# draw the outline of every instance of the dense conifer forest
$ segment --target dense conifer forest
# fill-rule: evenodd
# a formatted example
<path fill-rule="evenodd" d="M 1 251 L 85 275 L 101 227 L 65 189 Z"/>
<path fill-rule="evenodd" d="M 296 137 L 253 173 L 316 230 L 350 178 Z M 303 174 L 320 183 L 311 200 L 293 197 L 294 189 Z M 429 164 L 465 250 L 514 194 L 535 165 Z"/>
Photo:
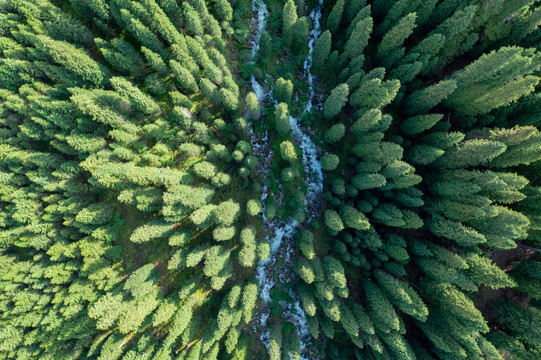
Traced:
<path fill-rule="evenodd" d="M 541 360 L 541 117 L 541 0 L 0 0 L 0 359 L 193 360 L 384 360 Z"/>

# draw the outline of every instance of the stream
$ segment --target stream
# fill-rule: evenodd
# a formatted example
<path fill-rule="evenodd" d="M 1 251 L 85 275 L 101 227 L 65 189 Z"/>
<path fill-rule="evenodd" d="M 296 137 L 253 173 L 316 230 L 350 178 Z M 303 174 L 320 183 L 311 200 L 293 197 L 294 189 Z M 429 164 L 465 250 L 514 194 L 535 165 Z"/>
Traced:
<path fill-rule="evenodd" d="M 260 296 L 263 303 L 258 309 L 254 317 L 259 320 L 255 329 L 264 345 L 269 349 L 269 333 L 267 321 L 271 313 L 269 306 L 271 302 L 271 291 L 275 284 L 277 276 L 281 283 L 288 283 L 296 278 L 293 268 L 294 235 L 302 225 L 291 217 L 286 223 L 277 218 L 269 219 L 264 215 L 265 201 L 270 195 L 269 188 L 265 185 L 262 190 L 261 201 L 263 205 L 262 218 L 264 232 L 270 245 L 270 254 L 268 258 L 259 262 L 256 271 L 256 277 L 259 283 Z M 309 223 L 317 214 L 322 199 L 324 178 L 316 146 L 308 134 L 300 126 L 297 118 L 290 116 L 289 120 L 294 142 L 302 149 L 302 162 L 305 174 L 305 181 L 307 188 L 305 200 L 307 219 L 304 223 Z M 295 326 L 301 344 L 300 359 L 308 360 L 307 354 L 312 340 L 308 327 L 305 314 L 301 306 L 300 299 L 293 286 L 290 285 L 288 295 L 293 299 L 292 303 L 282 304 L 282 318 Z M 320 0 L 309 16 L 313 24 L 313 28 L 310 32 L 308 40 L 309 53 L 303 65 L 304 72 L 309 88 L 309 98 L 302 114 L 309 112 L 312 108 L 315 95 L 314 83 L 315 77 L 311 72 L 313 47 L 322 30 L 320 22 L 323 0 Z M 268 144 L 268 131 L 263 128 L 262 135 L 258 136 L 251 129 L 251 141 L 254 155 L 259 158 L 263 158 L 263 162 L 255 171 L 264 179 L 268 177 L 273 157 L 272 144 Z M 253 40 L 251 44 L 251 55 L 253 59 L 259 50 L 259 41 L 262 33 L 266 28 L 269 11 L 263 0 L 252 0 L 251 8 L 255 15 L 252 21 L 254 32 Z M 268 92 L 252 75 L 251 82 L 252 88 L 261 106 L 266 101 L 276 102 L 272 97 L 272 89 Z M 280 265 L 276 266 L 278 259 L 283 259 Z M 316 103 L 316 107 L 321 108 L 322 103 Z"/>

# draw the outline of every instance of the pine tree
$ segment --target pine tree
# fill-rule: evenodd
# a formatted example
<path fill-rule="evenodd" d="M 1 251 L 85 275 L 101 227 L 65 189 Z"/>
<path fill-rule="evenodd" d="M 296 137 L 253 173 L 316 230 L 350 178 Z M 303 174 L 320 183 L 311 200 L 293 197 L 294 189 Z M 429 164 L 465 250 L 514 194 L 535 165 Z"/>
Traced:
<path fill-rule="evenodd" d="M 184 90 L 189 94 L 198 92 L 199 88 L 193 75 L 185 68 L 177 62 L 175 60 L 171 60 L 169 63 L 170 68 L 179 84 L 182 88 Z"/>
<path fill-rule="evenodd" d="M 420 321 L 425 321 L 429 313 L 428 309 L 415 291 L 405 283 L 382 271 L 377 271 L 375 274 L 377 280 L 381 287 L 389 297 L 392 302 L 402 311 L 407 314 L 412 316 Z"/>
<path fill-rule="evenodd" d="M 458 168 L 477 165 L 486 163 L 501 154 L 506 150 L 505 144 L 496 141 L 472 139 L 461 143 L 449 150 L 437 161 L 440 165 L 449 168 Z"/>
<path fill-rule="evenodd" d="M 276 130 L 280 136 L 286 136 L 290 131 L 290 125 L 288 107 L 286 103 L 280 103 L 275 109 L 275 114 L 274 112 Z"/>
<path fill-rule="evenodd" d="M 272 40 L 270 35 L 267 31 L 263 31 L 260 38 L 259 45 L 259 54 L 263 57 L 269 56 L 268 55 L 272 49 Z"/>
<path fill-rule="evenodd" d="M 331 256 L 328 256 L 323 259 L 323 267 L 325 271 L 327 279 L 329 280 L 332 285 L 338 288 L 345 288 L 347 284 L 346 278 L 344 274 L 344 269 L 340 262 Z"/>
<path fill-rule="evenodd" d="M 337 155 L 333 154 L 325 154 L 321 159 L 321 164 L 322 168 L 326 171 L 331 171 L 336 169 L 339 163 L 339 158 Z"/>
<path fill-rule="evenodd" d="M 340 84 L 332 90 L 329 96 L 325 102 L 323 113 L 325 118 L 329 119 L 335 116 L 340 113 L 340 112 L 347 102 L 349 93 L 349 88 L 347 84 Z"/>
<path fill-rule="evenodd" d="M 297 160 L 297 156 L 294 145 L 289 141 L 283 141 L 280 145 L 280 152 L 282 159 L 288 162 L 293 162 Z"/>
<path fill-rule="evenodd" d="M 94 40 L 99 49 L 100 53 L 103 55 L 107 62 L 115 68 L 121 71 L 132 75 L 136 77 L 141 77 L 147 74 L 145 67 L 144 61 L 139 53 L 131 44 L 126 41 L 116 38 L 111 41 L 111 43 L 99 38 L 95 38 Z"/>
<path fill-rule="evenodd" d="M 453 286 L 449 284 L 440 284 L 432 283 L 427 285 L 426 290 L 429 298 L 436 303 L 440 305 L 443 311 L 448 311 L 452 314 L 466 321 L 472 325 L 472 327 L 484 332 L 488 330 L 486 323 L 481 314 L 475 307 L 472 301 L 461 292 Z"/>
<path fill-rule="evenodd" d="M 221 85 L 223 80 L 223 74 L 221 70 L 215 65 L 211 63 L 208 63 L 206 67 L 203 75 L 217 85 Z"/>
<path fill-rule="evenodd" d="M 261 211 L 261 203 L 259 200 L 255 199 L 250 199 L 247 203 L 247 211 L 248 215 L 253 216 L 254 216 L 258 215 Z"/>
<path fill-rule="evenodd" d="M 325 213 L 325 223 L 330 230 L 336 232 L 338 232 L 344 229 L 344 225 L 340 217 L 336 211 L 332 210 L 326 210 Z"/>
<path fill-rule="evenodd" d="M 187 28 L 191 35 L 195 35 L 202 36 L 204 33 L 204 31 L 201 19 L 197 11 L 187 2 L 182 2 L 182 11 L 183 19 L 185 23 Z"/>
<path fill-rule="evenodd" d="M 258 120 L 261 116 L 261 114 L 259 102 L 254 92 L 249 92 L 246 97 L 247 111 L 247 115 L 245 116 L 249 119 L 254 120 Z"/>
<path fill-rule="evenodd" d="M 367 280 L 362 282 L 368 304 L 369 314 L 372 321 L 373 321 L 376 328 L 384 332 L 389 332 L 390 330 L 394 330 L 398 331 L 400 328 L 400 321 L 393 307 L 381 290 L 372 282 Z"/>
<path fill-rule="evenodd" d="M 436 147 L 421 144 L 414 146 L 409 154 L 409 161 L 414 164 L 426 165 L 432 163 L 438 159 L 442 155 L 446 152 L 445 151 Z"/>
<path fill-rule="evenodd" d="M 359 87 L 350 97 L 350 104 L 368 109 L 375 108 L 380 108 L 385 106 L 392 102 L 392 101 L 396 96 L 400 88 L 400 82 L 395 79 L 386 81 L 382 81 L 378 78 L 364 80 Z"/>
<path fill-rule="evenodd" d="M 297 15 L 297 8 L 293 0 L 288 0 L 285 4 L 283 9 L 282 16 L 282 21 L 283 25 L 282 30 L 283 37 L 286 45 L 290 45 L 293 39 L 293 28 L 296 23 L 298 18 Z"/>
<path fill-rule="evenodd" d="M 541 57 L 519 47 L 513 47 L 504 47 L 483 56 L 463 69 L 455 72 L 450 78 L 457 82 L 457 92 L 449 97 L 447 103 L 455 108 L 458 113 L 468 115 L 484 114 L 498 107 L 514 102 L 522 96 L 529 94 L 540 80 L 534 76 L 526 76 L 541 65 Z"/>
<path fill-rule="evenodd" d="M 332 9 L 327 19 L 326 26 L 327 30 L 331 32 L 331 33 L 335 33 L 337 30 L 341 20 L 344 8 L 345 2 L 344 0 L 337 0 Z"/>
<path fill-rule="evenodd" d="M 97 63 L 85 52 L 68 43 L 60 41 L 54 40 L 44 35 L 38 35 L 36 39 L 41 48 L 52 60 L 61 65 L 69 71 L 77 78 L 82 82 L 87 82 L 93 85 L 101 85 L 107 79 L 107 72 Z"/>
<path fill-rule="evenodd" d="M 246 267 L 251 267 L 255 264 L 256 256 L 256 250 L 257 252 L 254 231 L 250 228 L 246 228 L 241 231 L 240 239 L 243 245 L 238 255 L 239 259 L 239 265 Z"/>
<path fill-rule="evenodd" d="M 395 26 L 386 33 L 382 40 L 378 45 L 377 56 L 381 59 L 390 54 L 394 50 L 401 47 L 405 39 L 406 39 L 412 34 L 415 27 L 416 16 L 417 17 L 416 13 L 410 13 L 402 18 Z"/>
<path fill-rule="evenodd" d="M 269 338 L 270 336 L 269 345 L 269 352 L 270 360 L 281 360 L 282 358 L 281 352 L 282 344 L 282 329 L 279 323 L 274 323 L 276 324 L 271 325 L 269 332 Z"/>
<path fill-rule="evenodd" d="M 225 88 L 223 88 L 219 90 L 219 93 L 220 99 L 219 103 L 224 106 L 225 109 L 231 112 L 233 112 L 237 110 L 238 106 L 238 97 L 231 91 Z"/>
<path fill-rule="evenodd" d="M 383 175 L 377 174 L 361 174 L 354 176 L 351 180 L 352 185 L 359 190 L 364 190 L 381 187 L 385 185 L 387 181 Z"/>
<path fill-rule="evenodd" d="M 141 111 L 145 114 L 151 114 L 159 112 L 160 110 L 159 106 L 157 105 L 151 97 L 145 94 L 139 89 L 130 82 L 124 78 L 120 77 L 114 77 L 109 80 L 117 92 L 118 92 L 123 96 L 128 98 L 133 105 L 137 108 L 137 110 Z"/>
<path fill-rule="evenodd" d="M 314 258 L 315 254 L 315 253 L 313 245 L 313 236 L 311 232 L 307 230 L 304 230 L 298 233 L 299 243 L 299 247 L 301 251 L 306 258 L 310 260 Z"/>
<path fill-rule="evenodd" d="M 335 143 L 339 141 L 344 137 L 345 133 L 345 127 L 343 124 L 339 123 L 340 124 L 336 124 L 329 128 L 325 134 L 325 141 L 326 141 L 330 143 Z"/>
<path fill-rule="evenodd" d="M 340 216 L 344 223 L 346 227 L 351 228 L 358 230 L 365 230 L 369 228 L 370 224 L 368 220 L 364 214 L 351 206 L 344 206 L 340 211 Z"/>
<path fill-rule="evenodd" d="M 143 45 L 153 51 L 161 55 L 164 59 L 168 60 L 169 53 L 165 51 L 163 45 L 157 36 L 141 21 L 126 9 L 121 9 L 120 13 L 122 20 L 126 25 L 126 29 Z"/>
<path fill-rule="evenodd" d="M 445 80 L 436 84 L 417 91 L 408 97 L 404 104 L 406 112 L 409 114 L 416 114 L 425 113 L 450 96 L 457 88 L 457 83 L 453 80 Z"/>
<path fill-rule="evenodd" d="M 224 0 L 215 0 L 214 2 L 214 6 L 217 17 L 218 16 L 219 20 L 226 21 L 230 21 L 232 20 L 233 10 L 231 6 L 228 1 Z"/>
<path fill-rule="evenodd" d="M 286 103 L 290 101 L 293 94 L 293 85 L 291 80 L 286 80 L 283 78 L 279 78 L 276 82 L 274 89 L 274 95 L 277 101 Z"/>
<path fill-rule="evenodd" d="M 372 31 L 373 21 L 371 17 L 358 21 L 355 26 L 344 47 L 350 58 L 354 58 L 362 54 L 365 48 L 368 43 L 369 38 Z"/>
<path fill-rule="evenodd" d="M 293 27 L 293 36 L 291 44 L 293 49 L 299 52 L 305 47 L 307 42 L 310 29 L 310 25 L 308 19 L 305 17 L 300 17 L 296 22 Z"/>
<path fill-rule="evenodd" d="M 405 133 L 409 135 L 416 135 L 431 128 L 439 122 L 443 118 L 443 114 L 429 114 L 427 115 L 420 115 L 408 118 L 404 120 L 401 124 L 401 130 Z"/>
<path fill-rule="evenodd" d="M 445 63 L 451 60 L 453 56 L 458 55 L 462 53 L 461 49 L 465 39 L 468 34 L 470 28 L 474 26 L 472 23 L 479 6 L 471 5 L 466 7 L 458 9 L 448 18 L 436 27 L 431 34 L 437 33 L 445 36 L 445 45 L 442 49 L 442 62 Z M 476 39 L 477 34 L 474 34 L 474 39 Z"/>
<path fill-rule="evenodd" d="M 475 282 L 476 284 L 489 286 L 494 289 L 506 287 L 514 287 L 516 284 L 505 272 L 492 263 L 490 259 L 476 255 L 472 255 L 466 259 L 469 266 L 467 273 L 471 280 Z"/>
<path fill-rule="evenodd" d="M 316 41 L 314 46 L 313 53 L 313 67 L 314 71 L 321 73 L 324 67 L 325 63 L 328 58 L 330 54 L 332 42 L 332 36 L 330 31 L 326 29 Z"/>
<path fill-rule="evenodd" d="M 486 242 L 486 238 L 481 234 L 473 229 L 463 225 L 463 224 L 451 221 L 440 216 L 434 216 L 429 223 L 430 229 L 435 235 L 447 238 L 456 242 L 459 246 L 463 246 L 467 247 Z"/>

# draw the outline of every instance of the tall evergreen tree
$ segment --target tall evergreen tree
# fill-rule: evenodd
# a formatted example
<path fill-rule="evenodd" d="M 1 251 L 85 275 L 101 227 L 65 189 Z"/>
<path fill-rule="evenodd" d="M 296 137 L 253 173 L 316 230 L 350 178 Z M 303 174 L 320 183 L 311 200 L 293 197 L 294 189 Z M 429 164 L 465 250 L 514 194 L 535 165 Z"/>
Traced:
<path fill-rule="evenodd" d="M 315 43 L 313 53 L 313 67 L 315 71 L 321 72 L 326 61 L 330 54 L 332 42 L 332 36 L 330 31 L 326 29 L 326 31 L 322 33 Z"/>
<path fill-rule="evenodd" d="M 293 0 L 288 0 L 285 4 L 283 9 L 282 16 L 282 30 L 283 38 L 286 44 L 290 45 L 293 39 L 293 30 L 298 18 L 297 13 L 297 8 Z"/>
<path fill-rule="evenodd" d="M 325 118 L 329 119 L 335 116 L 340 112 L 347 102 L 349 93 L 349 88 L 347 84 L 341 84 L 334 88 L 331 93 L 325 102 L 323 113 Z"/>

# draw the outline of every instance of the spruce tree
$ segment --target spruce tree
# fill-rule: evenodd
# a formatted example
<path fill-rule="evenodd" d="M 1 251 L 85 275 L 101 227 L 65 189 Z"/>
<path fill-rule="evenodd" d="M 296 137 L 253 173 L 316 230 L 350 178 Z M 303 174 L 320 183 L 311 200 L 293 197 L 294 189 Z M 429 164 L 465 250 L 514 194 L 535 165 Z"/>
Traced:
<path fill-rule="evenodd" d="M 330 54 L 332 42 L 332 36 L 330 30 L 325 30 L 316 41 L 314 46 L 313 55 L 313 66 L 314 70 L 318 72 L 322 72 L 324 65 Z"/>
<path fill-rule="evenodd" d="M 260 104 L 254 92 L 249 92 L 246 97 L 247 113 L 246 117 L 249 119 L 254 120 L 258 120 L 261 116 Z"/>
<path fill-rule="evenodd" d="M 513 47 L 504 47 L 484 55 L 463 69 L 455 72 L 450 78 L 457 82 L 458 93 L 449 96 L 448 103 L 457 108 L 460 114 L 469 115 L 485 114 L 495 108 L 508 104 L 533 91 L 540 79 L 535 76 L 527 76 L 535 69 L 540 67 L 541 57 L 519 47 Z"/>
<path fill-rule="evenodd" d="M 349 93 L 349 88 L 347 84 L 341 84 L 334 88 L 325 102 L 324 109 L 324 117 L 329 119 L 335 116 L 340 112 L 347 102 L 348 97 Z"/>
<path fill-rule="evenodd" d="M 279 135 L 284 136 L 290 131 L 290 125 L 288 107 L 286 103 L 280 103 L 276 108 L 274 113 L 276 129 Z"/>
<path fill-rule="evenodd" d="M 217 15 L 219 20 L 226 21 L 231 21 L 232 19 L 233 14 L 233 10 L 229 2 L 225 0 L 215 0 L 214 2 L 214 6 L 216 14 Z"/>
<path fill-rule="evenodd" d="M 414 92 L 405 100 L 405 110 L 407 114 L 421 114 L 427 112 L 451 95 L 457 88 L 457 83 L 453 80 L 445 80 L 436 84 Z"/>
<path fill-rule="evenodd" d="M 290 101 L 293 94 L 293 84 L 291 80 L 286 80 L 283 78 L 279 78 L 276 82 L 274 90 L 274 94 L 277 101 L 286 103 Z"/>
<path fill-rule="evenodd" d="M 280 145 L 280 152 L 282 159 L 288 162 L 294 162 L 297 158 L 297 156 L 294 145 L 289 141 L 285 140 L 287 141 L 283 141 Z"/>
<path fill-rule="evenodd" d="M 402 46 L 404 40 L 408 38 L 412 34 L 415 27 L 416 13 L 410 13 L 402 18 L 394 27 L 387 32 L 381 41 L 378 46 L 377 55 L 380 58 L 387 56 L 394 50 Z"/>
<path fill-rule="evenodd" d="M 310 23 L 309 25 L 309 20 L 305 17 L 300 17 L 295 23 L 292 30 L 293 32 L 291 44 L 292 48 L 300 52 L 306 45 L 310 29 L 309 30 Z"/>
<path fill-rule="evenodd" d="M 290 45 L 293 39 L 293 30 L 298 18 L 297 13 L 297 8 L 293 0 L 288 0 L 285 4 L 282 13 L 282 31 L 283 37 L 285 44 Z"/>
<path fill-rule="evenodd" d="M 171 60 L 169 63 L 170 68 L 173 74 L 177 80 L 182 89 L 190 94 L 191 93 L 195 93 L 199 91 L 199 88 L 193 75 L 185 68 L 177 62 L 175 60 Z"/>
<path fill-rule="evenodd" d="M 360 55 L 361 55 L 364 49 L 368 43 L 369 38 L 372 31 L 373 21 L 371 17 L 358 21 L 355 26 L 344 47 L 345 50 L 351 59 Z"/>
<path fill-rule="evenodd" d="M 345 1 L 343 0 L 337 0 L 332 9 L 327 19 L 326 26 L 327 30 L 331 33 L 335 33 L 337 30 L 341 20 L 344 9 Z"/>

